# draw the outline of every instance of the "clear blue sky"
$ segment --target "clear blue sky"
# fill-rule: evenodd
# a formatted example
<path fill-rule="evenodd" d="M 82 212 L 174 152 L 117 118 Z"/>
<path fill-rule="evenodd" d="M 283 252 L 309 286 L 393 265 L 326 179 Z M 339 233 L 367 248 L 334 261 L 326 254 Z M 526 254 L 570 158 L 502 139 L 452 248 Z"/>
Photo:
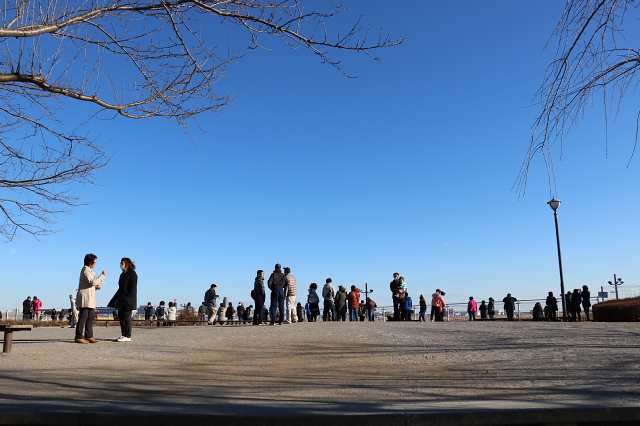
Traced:
<path fill-rule="evenodd" d="M 588 284 L 593 293 L 616 273 L 629 284 L 640 284 L 637 256 L 640 235 L 638 185 L 640 157 L 627 164 L 634 146 L 635 112 L 631 92 L 611 133 L 607 157 L 602 109 L 594 108 L 568 137 L 562 151 L 556 150 L 557 193 L 551 193 L 541 158 L 533 166 L 526 195 L 522 199 L 512 188 L 527 150 L 532 124 L 540 111 L 533 99 L 554 51 L 542 52 L 563 10 L 563 1 L 447 1 L 399 0 L 394 3 L 379 1 L 345 2 L 354 8 L 339 19 L 347 26 L 361 12 L 365 21 L 408 39 L 402 46 L 378 52 L 385 62 L 377 63 L 360 54 L 339 55 L 346 70 L 359 78 L 348 79 L 310 53 L 273 43 L 273 51 L 254 51 L 231 69 L 219 88 L 237 94 L 232 104 L 216 116 L 205 116 L 186 135 L 172 123 L 161 119 L 92 121 L 83 128 L 115 154 L 108 168 L 98 174 L 99 185 L 76 188 L 90 204 L 61 219 L 62 232 L 38 241 L 27 235 L 2 245 L 2 310 L 18 307 L 27 295 L 41 297 L 46 308 L 68 308 L 68 294 L 75 293 L 84 255 L 92 251 L 99 256 L 98 270 L 109 269 L 107 284 L 99 294 L 98 303 L 104 306 L 117 287 L 120 257 L 132 257 L 139 269 L 139 304 L 176 299 L 198 305 L 211 282 L 233 302 L 252 302 L 249 295 L 257 268 L 270 273 L 277 262 L 292 268 L 303 296 L 310 282 L 322 283 L 330 276 L 336 285 L 371 285 L 378 305 L 391 304 L 388 284 L 396 271 L 405 276 L 411 296 L 431 294 L 436 287 L 446 290 L 448 302 L 504 297 L 508 291 L 519 299 L 542 298 L 549 291 L 560 292 L 552 210 L 546 204 L 553 194 L 564 202 L 559 210 L 567 290 Z M 80 114 L 84 105 L 68 102 L 69 114 Z"/>

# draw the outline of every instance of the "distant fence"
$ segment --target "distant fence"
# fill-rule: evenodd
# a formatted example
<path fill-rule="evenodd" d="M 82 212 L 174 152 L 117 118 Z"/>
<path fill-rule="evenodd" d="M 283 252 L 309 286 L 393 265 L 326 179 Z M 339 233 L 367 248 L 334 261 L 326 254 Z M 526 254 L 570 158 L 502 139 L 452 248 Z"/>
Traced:
<path fill-rule="evenodd" d="M 466 311 L 468 301 L 457 303 L 448 303 L 447 308 L 444 314 L 444 320 L 448 321 L 469 320 Z M 518 319 L 530 317 L 533 308 L 536 302 L 540 302 L 544 308 L 546 298 L 541 299 L 533 299 L 517 300 L 516 305 L 515 318 Z M 603 300 L 616 300 L 615 287 L 610 285 L 601 287 L 608 297 L 604 299 L 597 297 L 601 290 L 600 288 L 590 288 L 592 305 Z M 640 286 L 623 284 L 618 286 L 618 298 L 640 297 Z M 378 306 L 375 315 L 376 321 L 386 321 L 389 315 L 393 315 L 393 306 Z M 2 310 L 2 320 L 22 320 L 22 307 L 9 310 Z M 496 315 L 493 317 L 498 319 L 506 318 L 506 314 L 503 310 L 503 304 L 502 300 L 495 300 Z M 113 308 L 99 308 L 100 313 L 98 318 L 113 318 Z M 418 320 L 419 310 L 419 303 L 416 299 L 414 302 L 414 312 L 412 316 L 412 320 Z M 46 321 L 51 320 L 51 310 L 45 310 L 42 320 Z M 560 297 L 556 295 L 558 300 L 559 314 L 562 314 L 562 301 Z M 431 306 L 429 299 L 426 314 L 428 321 L 430 318 Z M 134 312 L 134 319 L 144 318 L 144 314 Z M 567 286 L 566 291 L 572 290 L 571 286 Z M 68 316 L 68 310 L 65 309 L 65 317 Z M 479 306 L 481 300 L 477 300 Z M 322 320 L 322 314 L 318 318 Z M 478 312 L 477 319 L 480 316 Z"/>

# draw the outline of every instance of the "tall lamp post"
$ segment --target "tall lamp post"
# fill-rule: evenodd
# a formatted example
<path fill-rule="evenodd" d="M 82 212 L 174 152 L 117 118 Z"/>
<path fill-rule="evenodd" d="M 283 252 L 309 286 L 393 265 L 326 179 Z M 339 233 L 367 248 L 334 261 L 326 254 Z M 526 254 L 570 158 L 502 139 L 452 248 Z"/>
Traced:
<path fill-rule="evenodd" d="M 561 247 L 559 225 L 557 211 L 562 201 L 555 199 L 555 196 L 552 200 L 547 203 L 553 209 L 554 213 L 556 235 L 558 256 L 560 278 L 561 290 L 561 295 L 563 315 L 563 321 L 567 320 L 566 314 L 565 297 L 565 292 L 563 272 L 562 256 Z"/>
<path fill-rule="evenodd" d="M 365 321 L 369 321 L 370 315 L 369 295 L 369 294 L 373 292 L 373 289 L 369 289 L 368 287 L 368 283 L 365 283 L 365 292 L 364 290 L 365 297 L 366 309 L 367 317 Z"/>

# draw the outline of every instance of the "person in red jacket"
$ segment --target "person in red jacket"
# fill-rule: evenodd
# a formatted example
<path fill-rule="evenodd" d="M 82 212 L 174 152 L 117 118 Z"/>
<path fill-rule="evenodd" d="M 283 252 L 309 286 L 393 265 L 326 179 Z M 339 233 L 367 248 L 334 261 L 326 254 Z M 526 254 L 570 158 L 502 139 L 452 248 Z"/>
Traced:
<path fill-rule="evenodd" d="M 359 314 L 358 316 L 359 311 L 360 299 L 361 290 L 354 285 L 351 286 L 351 291 L 348 296 L 349 313 L 350 321 L 359 321 Z"/>

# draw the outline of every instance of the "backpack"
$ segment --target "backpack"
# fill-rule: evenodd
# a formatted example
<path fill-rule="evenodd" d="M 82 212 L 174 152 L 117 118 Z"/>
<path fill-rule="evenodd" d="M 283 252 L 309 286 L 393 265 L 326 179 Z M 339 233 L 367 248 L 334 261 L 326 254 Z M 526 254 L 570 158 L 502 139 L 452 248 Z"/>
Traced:
<path fill-rule="evenodd" d="M 157 310 L 157 315 L 160 316 L 160 317 L 165 316 L 166 311 L 164 306 L 159 306 Z"/>

